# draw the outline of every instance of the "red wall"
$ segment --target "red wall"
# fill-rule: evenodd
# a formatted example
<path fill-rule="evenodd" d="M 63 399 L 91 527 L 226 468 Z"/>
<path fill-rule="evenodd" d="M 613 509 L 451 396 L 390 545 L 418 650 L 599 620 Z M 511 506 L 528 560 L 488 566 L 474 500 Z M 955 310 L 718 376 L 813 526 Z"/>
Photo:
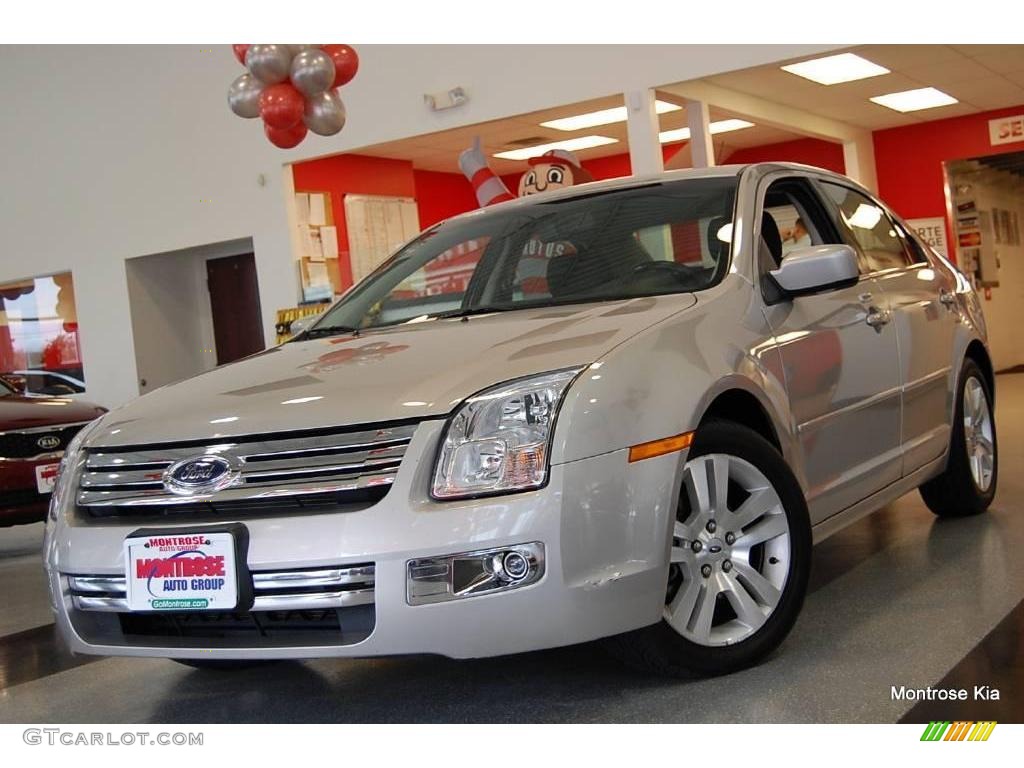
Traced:
<path fill-rule="evenodd" d="M 755 147 L 740 148 L 729 155 L 724 161 L 730 164 L 743 164 L 759 162 L 781 161 L 801 163 L 822 168 L 844 174 L 845 165 L 842 148 L 840 144 L 812 138 L 802 138 L 793 140 Z"/>
<path fill-rule="evenodd" d="M 988 120 L 1024 112 L 1024 105 L 1014 107 L 873 132 L 874 147 L 880 197 L 905 218 L 947 217 L 943 168 L 943 162 L 1024 150 L 1024 142 L 992 146 L 989 139 Z M 947 243 L 954 244 L 951 222 L 946 219 Z"/>
<path fill-rule="evenodd" d="M 471 186 L 462 174 L 420 170 L 414 170 L 415 189 L 421 228 L 425 229 L 441 220 L 476 208 L 478 204 Z"/>

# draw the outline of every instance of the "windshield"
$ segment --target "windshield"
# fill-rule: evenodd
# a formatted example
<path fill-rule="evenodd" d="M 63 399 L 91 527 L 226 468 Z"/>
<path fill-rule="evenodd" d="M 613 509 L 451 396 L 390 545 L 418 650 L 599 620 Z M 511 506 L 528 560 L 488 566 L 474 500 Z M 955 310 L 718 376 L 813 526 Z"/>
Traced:
<path fill-rule="evenodd" d="M 441 224 L 409 243 L 329 310 L 305 336 L 394 325 L 429 319 L 570 303 L 611 300 L 703 290 L 717 283 L 728 268 L 736 178 L 729 176 L 660 183 L 486 211 Z"/>

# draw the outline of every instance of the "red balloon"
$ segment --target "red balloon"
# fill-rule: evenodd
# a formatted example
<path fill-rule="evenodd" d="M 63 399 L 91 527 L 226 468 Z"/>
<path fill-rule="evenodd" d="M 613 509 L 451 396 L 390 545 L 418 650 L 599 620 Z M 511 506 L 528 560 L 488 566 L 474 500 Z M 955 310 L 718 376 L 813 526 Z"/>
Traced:
<path fill-rule="evenodd" d="M 245 58 L 247 51 L 250 46 L 249 44 L 233 44 L 232 46 L 235 57 L 245 67 Z"/>
<path fill-rule="evenodd" d="M 288 81 L 268 86 L 261 92 L 259 100 L 260 114 L 266 124 L 271 127 L 281 130 L 291 128 L 302 121 L 305 103 L 303 95 L 292 85 Z"/>
<path fill-rule="evenodd" d="M 301 120 L 295 125 L 285 129 L 278 129 L 266 124 L 264 126 L 265 133 L 268 139 L 276 146 L 283 149 L 293 148 L 303 141 L 308 131 L 306 126 Z"/>
<path fill-rule="evenodd" d="M 328 54 L 334 62 L 336 74 L 335 79 L 331 87 L 336 88 L 351 81 L 358 71 L 359 61 L 356 51 L 348 45 L 340 44 L 323 45 L 322 50 Z"/>

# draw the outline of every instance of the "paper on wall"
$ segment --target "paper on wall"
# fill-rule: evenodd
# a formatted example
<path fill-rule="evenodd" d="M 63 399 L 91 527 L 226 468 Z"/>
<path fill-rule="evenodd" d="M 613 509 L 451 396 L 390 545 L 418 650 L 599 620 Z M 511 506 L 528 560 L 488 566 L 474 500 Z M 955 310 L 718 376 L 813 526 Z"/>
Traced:
<path fill-rule="evenodd" d="M 335 226 L 324 226 L 319 229 L 322 251 L 322 257 L 326 259 L 334 259 L 338 258 L 338 245 L 337 230 Z"/>
<path fill-rule="evenodd" d="M 295 203 L 297 223 L 301 225 L 305 225 L 309 223 L 310 207 L 309 194 L 305 193 L 296 193 L 295 198 Z"/>
<path fill-rule="evenodd" d="M 314 226 L 322 226 L 327 224 L 326 217 L 326 195 L 311 193 L 309 196 L 309 223 Z"/>

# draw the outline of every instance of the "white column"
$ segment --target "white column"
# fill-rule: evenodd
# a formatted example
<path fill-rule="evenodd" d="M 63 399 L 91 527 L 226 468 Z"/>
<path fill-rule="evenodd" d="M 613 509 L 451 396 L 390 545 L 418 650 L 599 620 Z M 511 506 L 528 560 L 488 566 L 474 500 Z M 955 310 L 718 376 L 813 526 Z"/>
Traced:
<path fill-rule="evenodd" d="M 864 136 L 843 142 L 843 152 L 846 175 L 873 191 L 877 191 L 877 179 L 872 136 L 867 132 Z"/>
<path fill-rule="evenodd" d="M 627 131 L 632 172 L 634 176 L 661 173 L 664 169 L 660 143 L 658 139 L 659 125 L 655 105 L 655 93 L 653 89 L 626 92 L 624 96 L 627 109 Z"/>
<path fill-rule="evenodd" d="M 709 110 L 706 102 L 687 99 L 686 104 L 687 119 L 690 132 L 690 143 L 692 167 L 697 168 L 711 167 L 715 166 L 714 150 L 710 128 Z"/>

